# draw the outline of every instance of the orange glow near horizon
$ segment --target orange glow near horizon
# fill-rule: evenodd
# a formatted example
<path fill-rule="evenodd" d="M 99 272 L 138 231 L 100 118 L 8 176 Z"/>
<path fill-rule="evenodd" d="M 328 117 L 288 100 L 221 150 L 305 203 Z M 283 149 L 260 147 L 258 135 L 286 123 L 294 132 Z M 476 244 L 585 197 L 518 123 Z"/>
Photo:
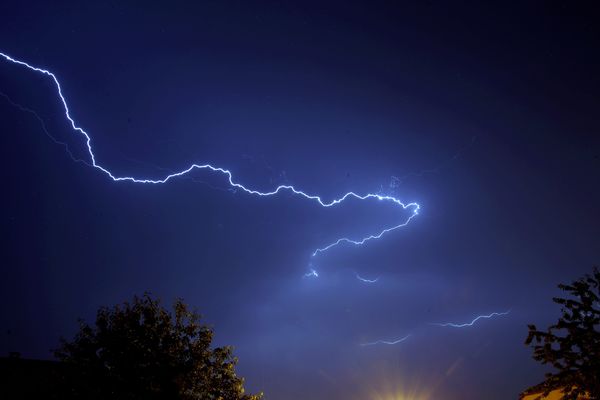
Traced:
<path fill-rule="evenodd" d="M 371 386 L 366 396 L 361 399 L 376 400 L 431 400 L 435 398 L 434 391 L 438 385 L 427 382 L 415 380 L 408 382 L 402 380 L 401 378 L 397 377 L 398 378 L 382 380 L 379 384 Z"/>

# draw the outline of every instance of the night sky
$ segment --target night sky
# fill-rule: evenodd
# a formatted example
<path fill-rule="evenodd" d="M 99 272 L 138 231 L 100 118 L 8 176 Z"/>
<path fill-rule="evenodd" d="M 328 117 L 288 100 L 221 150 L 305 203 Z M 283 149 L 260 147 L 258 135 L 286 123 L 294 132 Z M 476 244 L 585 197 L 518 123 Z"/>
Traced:
<path fill-rule="evenodd" d="M 158 186 L 115 181 L 69 156 L 89 161 L 83 137 L 69 127 L 52 79 L 0 59 L 0 152 L 2 260 L 0 287 L 0 355 L 19 350 L 27 358 L 50 358 L 60 336 L 73 337 L 79 316 L 92 321 L 99 306 L 116 304 L 149 290 L 168 304 L 178 297 L 197 308 L 216 332 L 215 345 L 233 344 L 248 391 L 264 391 L 267 399 L 380 399 L 412 393 L 416 399 L 508 399 L 544 378 L 525 343 L 528 322 L 543 327 L 557 319 L 560 309 L 551 302 L 559 283 L 575 280 L 600 262 L 600 14 L 589 7 L 537 1 L 513 6 L 425 2 L 394 6 L 373 2 L 211 2 L 126 5 L 121 1 L 59 3 L 22 1 L 0 4 L 0 52 L 56 73 L 75 120 L 90 134 L 97 161 L 116 175 L 158 179 L 199 162 L 229 169 L 238 183 L 265 192 L 285 183 L 330 202 L 349 191 L 387 195 L 420 204 L 420 213 L 409 224 L 361 246 L 343 244 L 312 258 L 311 252 L 344 236 L 358 239 L 404 221 L 410 214 L 386 202 L 349 200 L 331 209 L 287 192 L 266 198 L 231 190 L 225 176 L 201 170 Z M 440 327 L 431 323 L 465 323 L 480 315 L 511 310 L 509 314 L 481 320 L 466 328 Z M 401 344 L 360 346 L 378 340 L 394 340 L 408 336 Z M 304 277 L 313 267 L 320 276 Z"/>

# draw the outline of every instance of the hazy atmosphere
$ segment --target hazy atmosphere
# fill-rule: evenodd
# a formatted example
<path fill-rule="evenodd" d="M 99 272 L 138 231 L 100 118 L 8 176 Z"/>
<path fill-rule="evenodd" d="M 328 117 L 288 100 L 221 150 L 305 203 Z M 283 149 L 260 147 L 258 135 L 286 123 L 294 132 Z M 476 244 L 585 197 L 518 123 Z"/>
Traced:
<path fill-rule="evenodd" d="M 560 307 L 551 303 L 558 283 L 572 281 L 600 263 L 600 29 L 594 9 L 551 2 L 525 2 L 517 6 L 483 5 L 478 2 L 420 2 L 391 5 L 377 2 L 198 2 L 130 3 L 118 1 L 66 2 L 22 2 L 0 4 L 0 53 L 0 80 L 2 276 L 0 280 L 0 355 L 18 350 L 26 358 L 50 358 L 60 336 L 74 336 L 78 317 L 92 321 L 99 306 L 116 304 L 148 290 L 168 304 L 181 297 L 215 329 L 215 345 L 233 345 L 247 390 L 265 392 L 265 399 L 313 400 L 376 399 L 412 394 L 415 399 L 508 399 L 543 379 L 544 369 L 531 358 L 531 349 L 524 345 L 528 322 L 545 326 L 556 320 Z M 52 77 L 14 61 L 54 73 L 72 118 L 91 140 L 72 127 Z M 157 181 L 195 165 L 201 166 L 161 183 L 113 180 L 120 177 Z"/>

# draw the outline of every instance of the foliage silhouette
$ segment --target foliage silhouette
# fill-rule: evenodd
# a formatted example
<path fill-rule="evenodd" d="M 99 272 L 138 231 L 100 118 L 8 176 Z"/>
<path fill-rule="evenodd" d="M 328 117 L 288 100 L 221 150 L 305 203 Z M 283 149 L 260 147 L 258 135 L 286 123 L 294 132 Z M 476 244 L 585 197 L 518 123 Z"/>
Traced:
<path fill-rule="evenodd" d="M 199 314 L 191 310 L 179 299 L 173 304 L 173 313 L 162 307 L 159 301 L 147 293 L 140 297 L 134 297 L 132 301 L 110 308 L 102 306 L 97 313 L 95 325 L 91 326 L 80 320 L 80 330 L 72 341 L 61 340 L 61 347 L 54 353 L 70 373 L 63 376 L 62 389 L 63 398 L 151 400 L 155 399 L 214 400 L 259 400 L 263 394 L 251 395 L 244 394 L 243 379 L 237 376 L 234 369 L 237 362 L 230 347 L 211 348 L 213 330 L 200 322 Z"/>
<path fill-rule="evenodd" d="M 580 398 L 600 399 L 600 271 L 595 267 L 592 275 L 586 275 L 567 286 L 561 283 L 558 287 L 569 294 L 569 298 L 553 298 L 554 302 L 561 305 L 562 315 L 556 324 L 552 325 L 545 331 L 538 330 L 535 325 L 528 325 L 529 331 L 525 344 L 533 346 L 533 359 L 552 366 L 558 371 L 546 373 L 546 378 L 542 383 L 527 390 L 522 395 L 533 393 L 541 393 L 538 398 L 542 398 L 554 390 L 562 390 L 564 400 L 574 400 Z"/>

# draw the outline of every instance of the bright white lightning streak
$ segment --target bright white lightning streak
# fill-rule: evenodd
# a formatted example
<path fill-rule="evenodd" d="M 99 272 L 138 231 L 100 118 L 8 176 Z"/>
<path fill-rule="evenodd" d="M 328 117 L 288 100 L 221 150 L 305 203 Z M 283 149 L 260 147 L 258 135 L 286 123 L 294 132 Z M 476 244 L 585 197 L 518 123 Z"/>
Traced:
<path fill-rule="evenodd" d="M 368 241 L 381 238 L 384 234 L 405 226 L 417 215 L 420 207 L 418 203 L 413 202 L 405 204 L 395 197 L 369 193 L 365 195 L 360 195 L 353 192 L 348 192 L 341 197 L 328 202 L 322 200 L 320 196 L 308 194 L 290 185 L 279 185 L 273 191 L 264 192 L 247 188 L 241 184 L 234 181 L 232 174 L 229 170 L 219 167 L 215 167 L 209 164 L 193 164 L 183 170 L 167 175 L 161 179 L 138 178 L 127 176 L 116 176 L 106 168 L 97 163 L 91 143 L 91 136 L 83 129 L 77 125 L 72 117 L 66 100 L 62 92 L 62 88 L 59 81 L 54 73 L 13 58 L 0 51 L 0 55 L 6 60 L 34 71 L 51 77 L 55 84 L 65 112 L 65 116 L 70 123 L 72 129 L 84 136 L 90 160 L 90 165 L 104 173 L 114 181 L 127 181 L 135 183 L 154 184 L 163 184 L 174 178 L 183 176 L 196 169 L 200 170 L 204 169 L 226 175 L 230 186 L 250 194 L 261 196 L 270 196 L 275 195 L 282 191 L 286 190 L 310 200 L 317 201 L 322 207 L 331 207 L 339 204 L 349 198 L 354 198 L 360 200 L 374 199 L 391 202 L 404 210 L 411 209 L 412 213 L 405 222 L 382 230 L 376 234 L 369 235 L 361 239 L 341 238 L 322 248 L 318 248 L 312 253 L 313 257 L 342 243 L 347 243 L 357 245 L 362 245 Z"/>
<path fill-rule="evenodd" d="M 410 334 L 399 339 L 391 341 L 381 340 L 380 340 L 373 342 L 369 342 L 360 344 L 360 346 L 371 346 L 381 344 L 390 345 L 394 345 L 402 342 L 409 338 L 411 336 Z"/>
<path fill-rule="evenodd" d="M 483 319 L 488 319 L 492 318 L 496 316 L 503 316 L 509 314 L 511 310 L 509 310 L 505 312 L 494 312 L 488 315 L 482 315 L 478 316 L 468 323 L 459 324 L 453 323 L 430 323 L 433 325 L 445 327 L 449 327 L 460 328 L 473 326 L 478 320 Z"/>
<path fill-rule="evenodd" d="M 356 278 L 361 281 L 367 283 L 376 283 L 379 279 L 379 277 L 378 277 L 374 279 L 367 279 L 362 277 L 358 274 L 356 274 Z"/>
<path fill-rule="evenodd" d="M 309 273 L 304 274 L 305 279 L 306 278 L 313 277 L 318 278 L 319 276 L 318 272 L 314 269 L 311 268 Z"/>
<path fill-rule="evenodd" d="M 379 200 L 385 200 L 392 201 L 405 209 L 412 207 L 413 211 L 409 218 L 405 222 L 380 231 L 378 234 L 370 235 L 359 240 L 355 240 L 347 238 L 341 238 L 330 244 L 322 248 L 319 248 L 314 251 L 312 255 L 313 257 L 322 252 L 324 252 L 342 243 L 348 243 L 356 245 L 363 245 L 364 243 L 373 239 L 379 239 L 385 234 L 389 232 L 405 226 L 411 221 L 411 219 L 417 215 L 420 207 L 417 203 L 404 204 L 397 199 L 391 196 L 383 196 L 375 194 L 370 194 L 363 196 L 359 196 L 351 192 L 340 199 L 343 201 L 347 195 L 352 195 L 362 200 L 369 198 L 376 198 Z M 323 206 L 329 206 L 322 203 Z"/>

